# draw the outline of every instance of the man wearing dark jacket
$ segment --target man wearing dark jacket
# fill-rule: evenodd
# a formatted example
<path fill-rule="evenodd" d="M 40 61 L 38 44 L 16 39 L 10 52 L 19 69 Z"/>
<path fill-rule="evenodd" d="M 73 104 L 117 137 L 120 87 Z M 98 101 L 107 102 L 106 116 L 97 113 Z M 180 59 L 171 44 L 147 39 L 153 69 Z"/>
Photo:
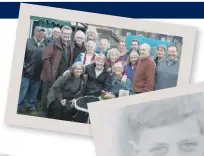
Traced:
<path fill-rule="evenodd" d="M 42 62 L 41 57 L 42 59 L 42 53 L 45 47 L 43 40 L 45 32 L 45 30 L 41 27 L 37 26 L 34 31 L 34 37 L 30 38 L 27 40 L 26 49 L 25 53 L 23 70 L 21 82 L 19 98 L 18 105 L 18 112 L 21 113 L 22 111 L 22 107 L 24 103 L 25 98 L 26 99 L 28 100 L 27 105 L 26 107 L 29 112 L 33 113 L 35 112 L 35 108 L 36 98 L 40 85 L 40 76 L 42 68 Z"/>
<path fill-rule="evenodd" d="M 61 30 L 61 36 L 57 39 L 53 41 L 49 44 L 47 48 L 45 48 L 42 59 L 43 61 L 43 69 L 41 75 L 41 79 L 43 83 L 42 86 L 42 110 L 41 115 L 43 116 L 47 116 L 47 102 L 46 97 L 50 87 L 54 83 L 56 79 L 64 73 L 73 63 L 73 51 L 71 47 L 69 42 L 72 31 L 72 29 L 68 26 L 63 26 Z"/>

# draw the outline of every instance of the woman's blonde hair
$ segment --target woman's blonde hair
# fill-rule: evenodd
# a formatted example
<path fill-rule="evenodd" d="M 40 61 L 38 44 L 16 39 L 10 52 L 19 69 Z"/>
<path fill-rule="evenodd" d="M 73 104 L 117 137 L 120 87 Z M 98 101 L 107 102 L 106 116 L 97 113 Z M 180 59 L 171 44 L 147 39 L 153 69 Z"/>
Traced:
<path fill-rule="evenodd" d="M 107 56 L 109 59 L 110 57 L 110 55 L 114 53 L 115 54 L 119 57 L 118 58 L 120 57 L 120 52 L 117 50 L 119 49 L 113 48 L 109 50 Z"/>
<path fill-rule="evenodd" d="M 91 45 L 94 49 L 95 52 L 96 48 L 96 43 L 95 42 L 90 40 L 91 41 L 87 41 L 85 44 L 86 47 L 88 45 L 86 44 L 91 44 Z"/>
<path fill-rule="evenodd" d="M 106 61 L 106 58 L 104 54 L 100 53 L 96 55 L 95 58 L 96 59 L 104 59 L 102 60 Z"/>
<path fill-rule="evenodd" d="M 132 55 L 136 55 L 139 60 L 139 55 L 137 51 L 132 51 L 129 55 L 127 60 L 127 64 L 130 65 L 131 65 L 131 63 L 130 59 Z"/>
<path fill-rule="evenodd" d="M 88 37 L 88 33 L 90 32 L 93 32 L 96 36 L 95 40 L 96 38 L 97 40 L 98 34 L 98 33 L 96 29 L 96 28 L 90 26 L 90 28 L 89 26 L 86 32 L 86 41 Z"/>
<path fill-rule="evenodd" d="M 100 45 L 102 42 L 105 43 L 107 45 L 107 49 L 111 48 L 110 47 L 110 44 L 108 40 L 106 39 L 101 39 L 100 41 Z"/>

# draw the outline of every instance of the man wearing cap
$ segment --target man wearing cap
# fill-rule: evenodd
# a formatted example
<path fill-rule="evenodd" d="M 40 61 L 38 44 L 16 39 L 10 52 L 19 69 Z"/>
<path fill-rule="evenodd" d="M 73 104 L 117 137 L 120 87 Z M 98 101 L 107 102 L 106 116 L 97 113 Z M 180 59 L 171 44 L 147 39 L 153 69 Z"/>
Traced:
<path fill-rule="evenodd" d="M 30 113 L 35 113 L 35 107 L 37 94 L 40 86 L 40 75 L 42 68 L 42 53 L 45 47 L 45 46 L 43 41 L 45 33 L 45 29 L 39 26 L 37 26 L 34 30 L 34 36 L 31 38 L 27 39 L 25 55 L 24 59 L 24 63 L 22 75 L 18 105 L 18 113 L 22 113 L 22 108 L 25 100 L 27 100 L 26 110 Z"/>
<path fill-rule="evenodd" d="M 60 29 L 61 28 L 56 27 L 54 29 L 53 27 L 52 36 L 53 37 L 47 37 L 44 41 L 44 42 L 46 46 L 47 47 L 49 43 L 53 41 L 54 40 L 55 40 L 59 37 L 61 32 Z"/>
<path fill-rule="evenodd" d="M 72 29 L 68 26 L 63 26 L 61 30 L 61 34 L 59 38 L 51 42 L 44 51 L 42 59 L 43 61 L 43 69 L 41 75 L 41 79 L 43 83 L 42 86 L 42 109 L 41 116 L 44 116 L 45 118 L 47 111 L 47 102 L 46 97 L 50 87 L 54 83 L 56 79 L 64 73 L 73 63 L 73 50 L 70 45 L 70 40 L 72 32 Z"/>

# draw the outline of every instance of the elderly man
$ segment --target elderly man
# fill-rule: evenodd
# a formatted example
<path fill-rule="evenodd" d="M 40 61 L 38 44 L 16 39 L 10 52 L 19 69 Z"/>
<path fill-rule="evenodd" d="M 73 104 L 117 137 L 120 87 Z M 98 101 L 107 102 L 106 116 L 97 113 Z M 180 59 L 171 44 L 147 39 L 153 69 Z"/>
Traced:
<path fill-rule="evenodd" d="M 22 109 L 24 102 L 25 99 L 28 100 L 26 108 L 29 113 L 35 113 L 35 108 L 36 98 L 40 85 L 40 75 L 42 68 L 42 62 L 41 57 L 42 59 L 42 53 L 45 47 L 43 40 L 45 34 L 45 30 L 41 27 L 37 26 L 34 30 L 34 35 L 33 37 L 28 39 L 27 41 L 25 54 L 24 61 L 23 71 L 22 76 L 20 90 L 18 105 L 18 112 L 21 113 L 22 113 Z"/>
<path fill-rule="evenodd" d="M 44 40 L 44 42 L 46 46 L 47 47 L 50 42 L 57 39 L 60 35 L 61 31 L 60 33 L 60 28 L 56 27 L 54 29 L 53 27 L 52 36 L 53 37 L 49 37 Z"/>
<path fill-rule="evenodd" d="M 72 34 L 72 29 L 68 26 L 63 26 L 61 30 L 61 36 L 57 39 L 51 42 L 45 50 L 42 58 L 43 60 L 43 69 L 41 75 L 41 79 L 43 83 L 42 90 L 42 114 L 44 117 L 47 111 L 46 102 L 46 97 L 49 89 L 55 80 L 60 76 L 72 65 L 73 61 L 73 52 L 69 42 L 71 34 Z"/>
<path fill-rule="evenodd" d="M 133 79 L 133 88 L 136 94 L 145 92 L 152 91 L 154 86 L 156 65 L 155 64 L 154 60 L 153 59 L 151 55 L 150 57 L 150 53 L 151 47 L 147 44 L 145 43 L 141 45 L 140 50 L 140 58 L 137 67 L 137 72 L 135 72 Z"/>
<path fill-rule="evenodd" d="M 74 41 L 71 46 L 72 46 L 73 51 L 74 55 L 74 60 L 76 59 L 79 54 L 84 53 L 85 53 L 86 50 L 84 42 L 85 40 L 85 36 L 84 32 L 83 32 L 80 30 L 78 30 L 75 35 L 74 37 Z"/>

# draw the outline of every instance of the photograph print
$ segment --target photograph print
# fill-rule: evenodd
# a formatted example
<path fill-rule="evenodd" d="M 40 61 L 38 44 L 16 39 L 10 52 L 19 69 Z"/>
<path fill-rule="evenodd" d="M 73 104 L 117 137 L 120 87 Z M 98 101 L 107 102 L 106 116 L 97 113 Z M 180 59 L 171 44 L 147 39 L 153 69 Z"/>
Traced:
<path fill-rule="evenodd" d="M 19 21 L 19 29 L 17 33 L 23 32 L 22 38 L 18 37 L 16 44 L 15 53 L 22 50 L 21 61 L 17 61 L 17 57 L 14 56 L 13 71 L 13 77 L 20 77 L 20 81 L 17 85 L 12 79 L 10 86 L 10 96 L 16 90 L 17 92 L 14 97 L 18 96 L 15 109 L 16 114 L 21 117 L 21 121 L 17 120 L 14 116 L 8 119 L 11 123 L 19 122 L 33 118 L 39 117 L 37 120 L 42 123 L 48 119 L 50 124 L 54 120 L 60 121 L 59 126 L 65 121 L 87 125 L 87 131 L 89 131 L 90 120 L 87 105 L 88 103 L 100 101 L 104 101 L 116 98 L 144 93 L 154 91 L 175 87 L 180 84 L 188 84 L 190 75 L 196 29 L 192 27 L 175 25 L 175 24 L 158 23 L 142 20 L 138 20 L 76 11 L 25 4 L 22 5 Z M 121 25 L 114 22 L 119 20 L 124 21 Z M 12 109 L 14 111 L 13 105 L 8 104 Z M 58 10 L 65 14 L 58 14 Z M 8 108 L 9 115 L 13 115 Z M 35 127 L 38 125 L 35 119 Z M 29 125 L 34 124 L 29 121 Z M 185 34 L 188 30 L 188 35 Z"/>
<path fill-rule="evenodd" d="M 29 34 L 25 51 L 25 57 L 18 104 L 18 113 L 69 121 L 88 123 L 87 103 L 101 100 L 105 100 L 119 97 L 120 91 L 124 90 L 128 92 L 127 94 L 121 94 L 121 96 L 132 95 L 150 91 L 168 88 L 176 86 L 179 72 L 180 56 L 182 53 L 182 37 L 174 36 L 170 36 L 163 34 L 157 34 L 149 32 L 143 32 L 136 30 L 131 30 L 93 25 L 85 23 L 64 21 L 42 17 L 31 16 L 30 21 L 30 27 Z M 48 33 L 52 32 L 51 37 Z"/>
<path fill-rule="evenodd" d="M 104 155 L 109 156 L 126 156 L 124 155 L 133 156 L 203 156 L 204 152 L 203 145 L 204 147 L 204 107 L 203 103 L 204 97 L 204 92 L 198 92 L 196 93 L 190 94 L 147 102 L 144 102 L 127 106 L 123 106 L 119 108 L 112 108 L 108 110 L 98 111 L 97 120 L 98 123 L 93 122 L 94 126 L 98 125 L 98 130 L 93 131 L 95 134 L 100 135 L 100 142 L 96 140 L 96 148 L 102 148 L 101 152 L 96 153 L 100 156 Z"/>

